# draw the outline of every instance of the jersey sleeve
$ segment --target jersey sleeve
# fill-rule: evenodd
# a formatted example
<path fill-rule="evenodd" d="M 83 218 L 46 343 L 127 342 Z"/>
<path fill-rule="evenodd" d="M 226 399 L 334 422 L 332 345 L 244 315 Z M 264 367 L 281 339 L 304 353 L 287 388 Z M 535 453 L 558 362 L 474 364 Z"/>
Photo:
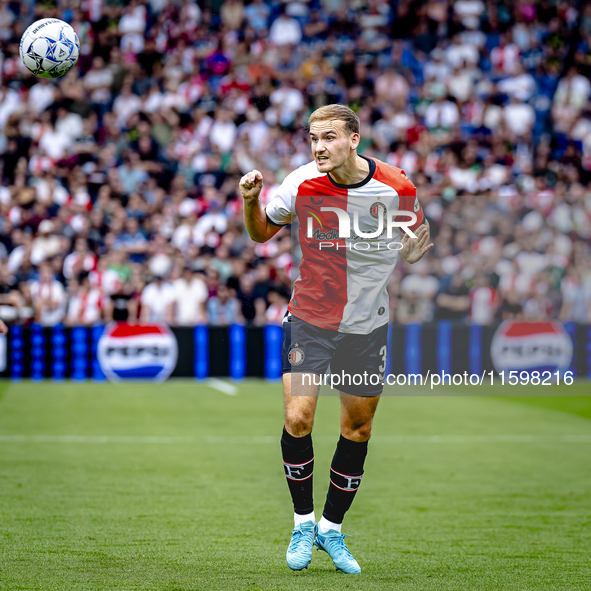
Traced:
<path fill-rule="evenodd" d="M 416 188 L 414 185 L 402 170 L 400 170 L 400 176 L 397 191 L 399 195 L 399 210 L 404 211 L 410 211 L 416 214 L 417 220 L 409 229 L 413 231 L 419 227 L 424 222 L 424 213 L 417 196 Z M 408 216 L 404 216 L 399 218 L 402 220 L 408 219 Z"/>
<path fill-rule="evenodd" d="M 277 226 L 284 226 L 289 224 L 296 218 L 295 205 L 295 201 L 298 189 L 296 170 L 288 175 L 281 184 L 277 191 L 268 204 L 265 210 L 267 218 L 271 223 Z"/>

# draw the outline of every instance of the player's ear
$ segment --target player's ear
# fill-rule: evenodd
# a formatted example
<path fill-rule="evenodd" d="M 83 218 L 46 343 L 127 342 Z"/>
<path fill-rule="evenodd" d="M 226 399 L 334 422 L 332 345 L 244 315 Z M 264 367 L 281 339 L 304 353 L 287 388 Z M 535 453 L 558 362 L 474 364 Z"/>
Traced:
<path fill-rule="evenodd" d="M 359 146 L 360 140 L 360 134 L 354 132 L 351 136 L 351 149 L 354 150 Z"/>

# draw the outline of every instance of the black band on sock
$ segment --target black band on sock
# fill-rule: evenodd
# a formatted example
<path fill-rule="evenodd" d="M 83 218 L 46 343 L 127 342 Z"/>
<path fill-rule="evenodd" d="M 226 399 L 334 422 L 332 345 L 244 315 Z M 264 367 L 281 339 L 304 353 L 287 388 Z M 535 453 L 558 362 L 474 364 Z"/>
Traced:
<path fill-rule="evenodd" d="M 325 518 L 334 523 L 342 523 L 345 513 L 350 507 L 361 482 L 364 463 L 368 447 L 368 442 L 354 442 L 341 436 L 338 443 L 337 448 L 332 461 L 330 475 L 330 483 L 323 514 Z"/>
<path fill-rule="evenodd" d="M 284 428 L 281 440 L 281 444 L 285 474 L 292 498 L 295 513 L 303 515 L 309 514 L 314 510 L 312 481 L 314 458 L 311 434 L 298 438 L 291 435 Z"/>

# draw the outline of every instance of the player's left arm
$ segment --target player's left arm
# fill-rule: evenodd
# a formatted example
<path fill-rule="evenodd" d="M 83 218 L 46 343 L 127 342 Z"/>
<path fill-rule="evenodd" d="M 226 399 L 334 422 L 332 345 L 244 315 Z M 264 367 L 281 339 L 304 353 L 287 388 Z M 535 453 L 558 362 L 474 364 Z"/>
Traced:
<path fill-rule="evenodd" d="M 417 217 L 416 223 L 410 228 L 417 238 L 412 238 L 404 232 L 401 240 L 402 246 L 400 252 L 402 257 L 409 263 L 414 263 L 420 260 L 434 245 L 430 240 L 430 226 L 425 216 L 417 196 L 415 186 L 406 176 L 401 170 L 401 185 L 399 193 L 402 210 L 413 211 Z"/>

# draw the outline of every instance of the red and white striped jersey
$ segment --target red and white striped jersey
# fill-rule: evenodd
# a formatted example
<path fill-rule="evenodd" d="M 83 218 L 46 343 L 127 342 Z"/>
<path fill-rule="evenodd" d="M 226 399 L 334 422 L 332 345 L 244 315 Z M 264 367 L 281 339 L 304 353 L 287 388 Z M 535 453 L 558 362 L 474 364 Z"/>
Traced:
<path fill-rule="evenodd" d="M 366 334 L 387 323 L 389 318 L 389 303 L 387 284 L 397 262 L 401 233 L 400 228 L 393 228 L 391 238 L 387 237 L 385 221 L 383 225 L 384 231 L 376 238 L 361 238 L 355 234 L 353 220 L 357 213 L 360 233 L 369 234 L 378 230 L 378 218 L 394 211 L 410 211 L 416 215 L 416 222 L 407 226 L 414 231 L 424 220 L 423 212 L 416 195 L 416 188 L 401 169 L 392 167 L 382 161 L 363 157 L 369 162 L 370 170 L 365 180 L 352 185 L 343 185 L 335 182 L 328 174 L 318 172 L 315 161 L 300 167 L 287 176 L 266 208 L 267 217 L 274 225 L 288 225 L 298 216 L 300 222 L 299 235 L 302 257 L 289 308 L 293 315 L 311 324 L 343 333 Z M 351 238 L 339 238 L 338 213 L 321 210 L 328 207 L 338 208 L 346 212 L 350 218 Z M 308 218 L 312 218 L 313 235 L 308 237 Z M 398 221 L 408 221 L 408 217 L 397 216 Z"/>

